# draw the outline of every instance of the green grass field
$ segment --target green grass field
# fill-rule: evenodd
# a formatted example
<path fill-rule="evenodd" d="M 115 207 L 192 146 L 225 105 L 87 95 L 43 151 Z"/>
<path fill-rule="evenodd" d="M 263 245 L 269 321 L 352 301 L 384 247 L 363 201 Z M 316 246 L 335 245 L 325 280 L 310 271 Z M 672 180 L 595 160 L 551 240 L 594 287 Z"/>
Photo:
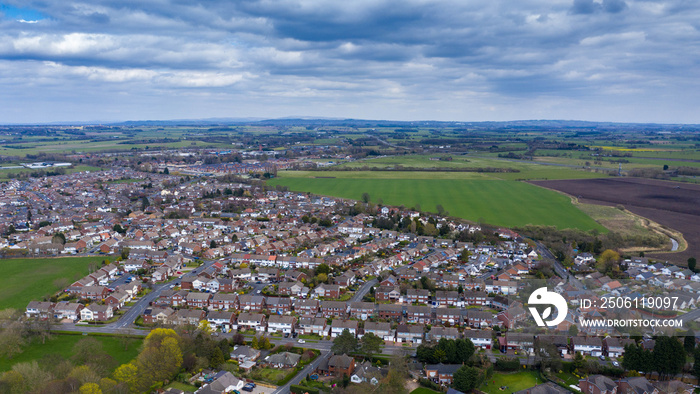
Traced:
<path fill-rule="evenodd" d="M 558 193 L 522 182 L 489 180 L 457 179 L 411 179 L 297 178 L 286 177 L 286 173 L 280 173 L 281 177 L 271 180 L 270 185 L 286 185 L 290 190 L 311 192 L 317 194 L 360 200 L 364 192 L 369 193 L 372 201 L 377 202 L 381 199 L 384 204 L 398 206 L 415 207 L 419 204 L 422 211 L 437 212 L 436 206 L 440 204 L 451 216 L 503 226 L 512 227 L 533 224 L 553 225 L 559 228 L 578 228 L 584 230 L 596 229 L 606 231 L 603 227 L 572 205 L 570 199 Z M 348 176 L 357 173 L 347 172 Z"/>
<path fill-rule="evenodd" d="M 536 372 L 528 371 L 522 371 L 524 372 L 510 373 L 501 373 L 497 372 L 479 387 L 479 390 L 488 394 L 508 394 L 535 386 L 544 382 L 536 376 L 538 376 Z M 507 386 L 507 389 L 500 390 L 500 386 Z"/>
<path fill-rule="evenodd" d="M 0 277 L 0 309 L 12 308 L 23 310 L 30 301 L 39 300 L 46 295 L 50 295 L 60 290 L 58 280 L 63 278 L 69 283 L 86 275 L 89 263 L 102 261 L 104 257 L 64 257 L 60 258 L 30 258 L 4 259 L 0 260 L 0 269 L 3 273 Z"/>
<path fill-rule="evenodd" d="M 445 168 L 466 169 L 493 168 L 514 169 L 520 172 L 447 172 L 439 174 L 426 172 L 427 179 L 431 179 L 430 174 L 458 179 L 485 179 L 518 180 L 571 179 L 579 179 L 598 178 L 607 176 L 606 174 L 582 170 L 581 168 L 575 168 L 553 165 L 542 164 L 524 161 L 511 161 L 497 158 L 467 155 L 452 155 L 452 161 L 430 160 L 434 156 L 422 155 L 406 155 L 404 156 L 395 156 L 364 160 L 360 160 L 340 165 L 339 168 L 347 168 L 360 169 L 364 167 L 389 168 L 399 166 L 419 168 Z M 403 175 L 399 172 L 395 177 L 422 177 L 422 175 L 411 175 L 417 172 L 408 172 Z M 555 163 L 557 164 L 579 165 L 573 163 Z M 325 172 L 321 172 L 319 176 L 324 176 Z"/>
<path fill-rule="evenodd" d="M 67 359 L 72 356 L 73 348 L 78 341 L 87 337 L 82 335 L 67 335 L 55 334 L 44 345 L 36 338 L 32 343 L 25 345 L 23 353 L 14 356 L 13 359 L 0 358 L 0 372 L 10 370 L 14 364 L 22 362 L 27 362 L 40 359 L 46 354 L 58 354 Z M 143 339 L 132 339 L 132 342 L 128 345 L 128 349 L 124 351 L 124 346 L 117 337 L 97 336 L 90 336 L 102 343 L 103 350 L 117 361 L 119 365 L 128 362 L 137 356 Z"/>
<path fill-rule="evenodd" d="M 101 168 L 92 166 L 82 165 L 78 165 L 71 168 L 69 167 L 61 167 L 38 169 L 31 169 L 27 168 L 15 169 L 0 169 L 0 178 L 8 178 L 12 175 L 16 176 L 17 174 L 22 173 L 29 173 L 43 171 L 53 171 L 59 169 L 64 169 L 66 174 L 70 174 L 78 172 L 89 171 L 99 171 L 103 169 Z"/>
<path fill-rule="evenodd" d="M 411 394 L 439 394 L 440 392 L 424 387 L 419 387 L 409 393 Z"/>

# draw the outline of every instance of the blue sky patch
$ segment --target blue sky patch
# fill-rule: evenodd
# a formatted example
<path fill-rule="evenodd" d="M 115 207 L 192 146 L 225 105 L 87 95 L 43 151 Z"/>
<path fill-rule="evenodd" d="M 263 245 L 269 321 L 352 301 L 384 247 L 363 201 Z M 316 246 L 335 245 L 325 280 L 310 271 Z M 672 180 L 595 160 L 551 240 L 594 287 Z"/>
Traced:
<path fill-rule="evenodd" d="M 36 10 L 20 8 L 0 3 L 0 14 L 3 14 L 5 18 L 28 22 L 41 20 L 46 18 L 45 16 Z"/>

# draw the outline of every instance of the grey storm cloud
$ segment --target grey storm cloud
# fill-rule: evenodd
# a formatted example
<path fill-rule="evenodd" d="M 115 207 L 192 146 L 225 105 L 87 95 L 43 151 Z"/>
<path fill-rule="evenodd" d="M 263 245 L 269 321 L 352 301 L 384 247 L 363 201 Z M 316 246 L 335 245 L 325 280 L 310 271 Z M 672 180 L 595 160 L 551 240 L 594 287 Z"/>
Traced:
<path fill-rule="evenodd" d="M 0 0 L 0 122 L 42 120 L 26 108 L 41 108 L 45 120 L 104 117 L 126 119 L 188 117 L 315 115 L 375 118 L 462 120 L 533 118 L 586 118 L 592 120 L 697 121 L 700 49 L 700 4 L 681 0 L 482 0 L 465 2 L 460 0 L 358 0 L 350 2 L 331 0 L 148 1 L 66 0 Z M 29 21 L 11 16 L 14 7 L 42 17 Z"/>

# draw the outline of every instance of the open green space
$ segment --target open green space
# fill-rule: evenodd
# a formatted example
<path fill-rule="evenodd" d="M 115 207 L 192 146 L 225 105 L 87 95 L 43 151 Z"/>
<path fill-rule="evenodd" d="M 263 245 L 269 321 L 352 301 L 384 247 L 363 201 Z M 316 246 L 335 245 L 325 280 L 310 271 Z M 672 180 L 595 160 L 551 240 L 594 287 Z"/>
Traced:
<path fill-rule="evenodd" d="M 411 394 L 439 394 L 440 392 L 424 387 L 419 387 L 409 393 Z"/>
<path fill-rule="evenodd" d="M 250 378 L 257 380 L 266 382 L 272 384 L 279 384 L 281 381 L 286 380 L 287 377 L 296 375 L 298 369 L 292 368 L 280 368 L 265 367 L 254 369 L 250 374 Z"/>
<path fill-rule="evenodd" d="M 8 178 L 15 177 L 21 173 L 32 173 L 51 172 L 59 170 L 65 171 L 65 174 L 70 174 L 78 172 L 89 171 L 99 171 L 103 169 L 101 168 L 92 166 L 82 165 L 76 165 L 78 166 L 66 167 L 52 167 L 37 169 L 24 168 L 20 168 L 0 169 L 0 178 Z"/>
<path fill-rule="evenodd" d="M 57 354 L 69 360 L 73 353 L 73 349 L 76 343 L 87 336 L 79 335 L 70 335 L 54 334 L 43 345 L 38 338 L 34 338 L 31 342 L 23 347 L 23 352 L 14 356 L 12 359 L 0 358 L 0 372 L 10 370 L 14 364 L 23 362 L 38 361 L 47 354 Z M 89 336 L 100 342 L 105 353 L 109 354 L 116 361 L 115 366 L 127 363 L 138 355 L 140 346 L 143 340 L 135 338 L 131 339 L 126 351 L 124 345 L 118 337 L 99 336 Z"/>
<path fill-rule="evenodd" d="M 281 177 L 271 180 L 270 185 L 286 185 L 290 190 L 310 192 L 317 194 L 360 200 L 364 193 L 369 193 L 371 200 L 376 203 L 381 199 L 384 204 L 398 206 L 415 207 L 425 211 L 437 212 L 437 204 L 442 205 L 449 215 L 475 221 L 509 227 L 523 226 L 528 224 L 551 225 L 561 228 L 578 228 L 584 230 L 596 229 L 606 231 L 603 227 L 574 206 L 566 196 L 552 191 L 522 182 L 490 180 L 456 179 L 367 179 L 345 178 L 297 178 L 285 177 L 286 173 L 282 173 Z"/>
<path fill-rule="evenodd" d="M 561 371 L 563 372 L 558 372 L 554 375 L 558 378 L 561 379 L 564 384 L 568 386 L 569 385 L 578 385 L 580 379 L 569 372 L 567 372 Z"/>
<path fill-rule="evenodd" d="M 532 387 L 538 384 L 545 383 L 538 376 L 537 372 L 529 371 L 522 371 L 524 372 L 508 373 L 503 373 L 497 372 L 480 386 L 479 390 L 488 394 L 509 394 Z M 507 388 L 503 390 L 499 390 L 501 386 L 506 386 Z"/>
<path fill-rule="evenodd" d="M 189 391 L 190 392 L 195 392 L 198 388 L 195 386 L 175 381 L 167 385 L 165 388 L 166 389 L 172 388 L 180 390 L 185 392 Z"/>
<path fill-rule="evenodd" d="M 52 294 L 61 289 L 61 286 L 68 285 L 74 281 L 88 274 L 88 264 L 93 263 L 101 263 L 104 257 L 62 257 L 60 258 L 28 258 L 6 259 L 0 260 L 0 269 L 3 273 L 0 277 L 0 309 L 12 308 L 23 310 L 31 300 L 39 300 L 43 297 Z"/>
<path fill-rule="evenodd" d="M 607 174 L 588 171 L 578 168 L 574 168 L 558 165 L 550 165 L 517 160 L 507 160 L 494 157 L 488 157 L 468 155 L 407 155 L 384 157 L 374 159 L 360 160 L 340 165 L 339 168 L 351 168 L 359 170 L 365 168 L 379 168 L 394 169 L 402 167 L 421 168 L 482 169 L 488 168 L 517 170 L 518 172 L 446 172 L 447 175 L 453 175 L 457 178 L 471 174 L 472 179 L 482 178 L 510 180 L 561 179 L 596 178 L 608 176 Z M 449 161 L 437 159 L 441 157 L 450 157 Z M 553 163 L 555 164 L 578 165 L 573 163 Z M 325 171 L 318 176 L 324 176 Z"/>

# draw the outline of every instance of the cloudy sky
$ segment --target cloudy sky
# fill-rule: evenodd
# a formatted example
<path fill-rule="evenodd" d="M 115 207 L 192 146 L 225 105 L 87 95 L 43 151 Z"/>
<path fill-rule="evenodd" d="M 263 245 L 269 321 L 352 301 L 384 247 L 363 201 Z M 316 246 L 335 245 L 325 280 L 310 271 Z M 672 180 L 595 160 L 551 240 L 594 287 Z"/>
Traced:
<path fill-rule="evenodd" d="M 234 1 L 156 0 L 0 0 L 0 123 L 68 121 L 307 116 L 407 120 L 466 120 L 566 119 L 639 122 L 700 123 L 700 3 L 696 0 L 348 0 L 238 0 Z"/>

